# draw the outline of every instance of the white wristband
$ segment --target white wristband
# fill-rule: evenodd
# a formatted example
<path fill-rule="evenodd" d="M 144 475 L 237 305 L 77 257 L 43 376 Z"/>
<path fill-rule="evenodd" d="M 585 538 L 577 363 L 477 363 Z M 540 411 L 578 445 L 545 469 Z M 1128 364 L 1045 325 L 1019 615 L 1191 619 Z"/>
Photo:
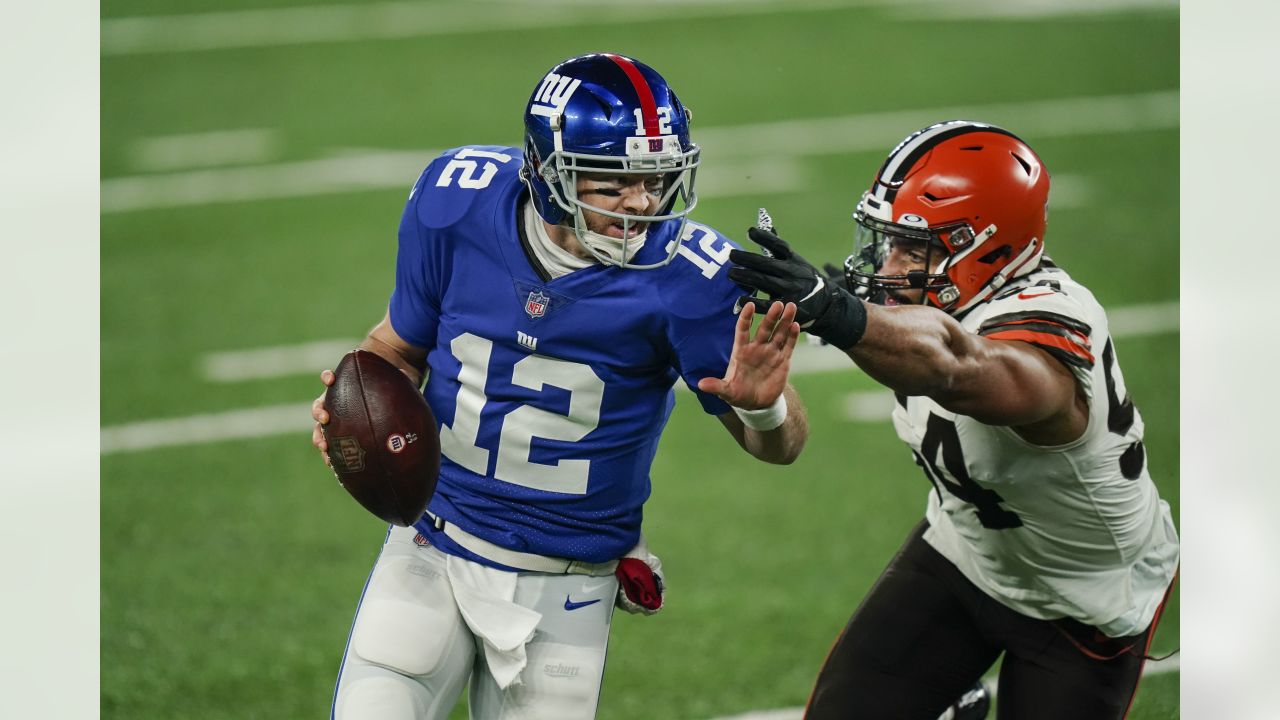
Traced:
<path fill-rule="evenodd" d="M 784 393 L 779 395 L 773 404 L 768 407 L 754 410 L 747 410 L 731 406 L 733 410 L 742 421 L 745 426 L 758 432 L 764 432 L 773 430 L 781 426 L 786 419 L 788 411 Z"/>

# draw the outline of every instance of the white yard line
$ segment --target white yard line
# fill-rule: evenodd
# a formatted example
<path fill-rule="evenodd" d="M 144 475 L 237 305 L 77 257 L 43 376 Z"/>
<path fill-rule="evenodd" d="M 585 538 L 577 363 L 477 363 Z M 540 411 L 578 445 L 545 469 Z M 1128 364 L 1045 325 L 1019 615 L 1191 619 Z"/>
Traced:
<path fill-rule="evenodd" d="M 948 0 L 926 0 L 921 2 L 891 6 L 890 12 L 893 17 L 910 20 L 964 20 L 987 19 L 1018 20 L 1041 20 L 1054 17 L 1102 14 L 1122 11 L 1143 10 L 1178 10 L 1180 0 L 966 0 L 959 2 Z"/>
<path fill-rule="evenodd" d="M 192 206 L 400 188 L 407 192 L 427 164 L 439 154 L 440 150 L 380 151 L 272 165 L 204 170 L 104 179 L 101 184 L 101 206 L 103 212 L 124 212 L 159 208 Z M 705 199 L 745 194 L 788 192 L 804 185 L 802 171 L 792 158 L 773 160 L 728 161 L 700 169 L 698 177 L 699 196 Z"/>
<path fill-rule="evenodd" d="M 359 345 L 360 338 L 315 341 L 301 344 L 267 347 L 248 350 L 211 353 L 203 358 L 201 364 L 201 373 L 204 379 L 213 382 L 235 382 L 313 373 L 318 375 L 321 370 L 331 367 L 337 359 Z"/>
<path fill-rule="evenodd" d="M 136 168 L 146 171 L 168 171 L 198 167 L 230 166 L 264 162 L 278 158 L 281 143 L 278 130 L 256 128 L 142 138 L 134 144 L 131 154 Z"/>
<path fill-rule="evenodd" d="M 101 454 L 144 450 L 163 447 L 199 444 L 306 432 L 311 426 L 308 402 L 206 414 L 180 418 L 145 421 L 101 428 Z M 320 372 L 357 343 L 354 339 L 339 339 L 242 351 L 218 353 L 205 357 L 201 365 L 206 379 L 220 381 L 257 379 Z M 1113 334 L 1124 336 L 1177 331 L 1178 304 L 1173 302 L 1117 308 L 1111 312 Z M 845 355 L 832 347 L 803 344 L 797 346 L 792 365 L 792 375 L 804 375 L 835 370 L 856 371 Z M 886 391 L 853 394 L 846 402 L 849 407 L 861 407 L 856 416 L 846 413 L 849 419 L 884 421 L 892 404 L 892 394 Z M 677 383 L 676 388 L 684 389 L 683 383 Z"/>
<path fill-rule="evenodd" d="M 719 17 L 808 12 L 858 7 L 884 7 L 896 16 L 939 16 L 973 18 L 1041 18 L 1084 13 L 1119 12 L 1146 8 L 1177 9 L 1177 0 L 859 0 L 668 0 L 639 3 L 606 3 L 578 0 L 498 1 L 460 3 L 390 2 L 114 18 L 101 20 L 101 54 L 107 56 L 200 51 L 255 47 L 278 47 L 321 43 L 370 41 L 403 38 L 606 25 L 641 21 L 651 28 L 667 23 Z"/>
<path fill-rule="evenodd" d="M 804 707 L 794 707 L 760 711 L 755 711 L 729 716 L 716 717 L 710 720 L 802 720 Z M 1143 673 L 1144 677 L 1161 675 L 1173 672 L 1179 672 L 1180 668 L 1180 654 L 1161 661 L 1147 661 Z M 993 699 L 998 695 L 998 681 L 993 677 L 986 680 Z"/>
<path fill-rule="evenodd" d="M 311 427 L 309 402 L 189 416 L 182 418 L 146 421 L 102 428 L 100 439 L 102 453 L 126 452 L 166 447 L 202 444 L 240 439 L 250 439 L 305 431 Z"/>
<path fill-rule="evenodd" d="M 1024 136 L 1036 138 L 1169 129 L 1179 126 L 1179 93 L 1175 90 L 1128 95 L 1067 98 L 970 106 L 955 106 L 708 128 L 697 131 L 694 138 L 704 147 L 704 162 L 699 174 L 699 187 L 704 198 L 801 190 L 806 184 L 798 157 L 885 150 L 901 139 L 906 132 L 944 118 L 970 117 L 1014 127 Z M 407 188 L 439 150 L 422 150 L 358 152 L 333 157 L 267 165 L 107 178 L 101 182 L 101 208 L 104 213 L 329 194 L 375 189 Z"/>
<path fill-rule="evenodd" d="M 237 48 L 291 46 L 318 43 L 371 41 L 403 38 L 606 25 L 643 20 L 646 27 L 659 28 L 665 22 L 732 16 L 818 11 L 885 3 L 890 0 L 791 0 L 740 0 L 729 2 L 711 0 L 700 2 L 592 3 L 588 8 L 577 2 L 385 2 L 103 19 L 101 23 L 101 54 L 107 56 L 215 50 Z"/>
<path fill-rule="evenodd" d="M 1111 334 L 1115 337 L 1130 337 L 1175 332 L 1179 329 L 1179 302 L 1174 301 L 1114 308 L 1108 314 Z M 883 422 L 891 415 L 895 401 L 893 393 L 887 390 L 872 390 L 848 393 L 844 396 L 843 418 L 856 422 Z M 823 369 L 830 369 L 830 365 L 840 365 L 848 362 L 843 353 L 835 352 L 830 347 L 818 348 L 824 352 L 819 358 Z M 798 361 L 801 356 L 798 347 L 795 357 Z M 800 374 L 794 368 L 793 373 Z"/>

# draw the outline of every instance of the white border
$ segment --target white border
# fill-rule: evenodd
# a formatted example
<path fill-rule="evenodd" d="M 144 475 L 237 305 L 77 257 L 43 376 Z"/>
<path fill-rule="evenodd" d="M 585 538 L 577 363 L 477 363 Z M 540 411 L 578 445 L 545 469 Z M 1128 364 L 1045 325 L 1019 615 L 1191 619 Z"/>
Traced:
<path fill-rule="evenodd" d="M 0 2 L 0 88 L 5 89 L 0 124 L 0 238 L 6 272 L 0 286 L 0 307 L 4 307 L 4 344 L 0 348 L 0 369 L 6 379 L 0 426 L 5 494 L 0 506 L 0 543 L 5 591 L 0 596 L 0 617 L 6 622 L 0 717 L 94 718 L 99 714 L 99 524 L 98 520 L 99 276 L 98 249 L 99 98 L 98 17 L 97 2 Z"/>

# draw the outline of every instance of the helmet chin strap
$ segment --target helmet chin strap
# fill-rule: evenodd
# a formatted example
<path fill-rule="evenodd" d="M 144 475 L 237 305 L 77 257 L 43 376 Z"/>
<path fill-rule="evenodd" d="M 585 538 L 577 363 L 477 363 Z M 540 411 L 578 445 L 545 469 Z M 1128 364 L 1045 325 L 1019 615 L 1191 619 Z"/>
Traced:
<path fill-rule="evenodd" d="M 620 265 L 628 263 L 640 250 L 643 246 L 647 237 L 647 229 L 630 238 L 625 239 L 616 238 L 585 229 L 581 229 L 576 235 L 581 244 L 602 263 Z"/>
<path fill-rule="evenodd" d="M 574 221 L 572 226 L 578 241 L 590 254 L 603 264 L 626 266 L 642 248 L 647 238 L 647 228 L 630 238 L 616 238 L 589 230 L 587 222 L 581 207 L 576 207 L 573 217 Z M 624 223 L 624 235 L 630 228 L 631 222 L 627 219 Z"/>

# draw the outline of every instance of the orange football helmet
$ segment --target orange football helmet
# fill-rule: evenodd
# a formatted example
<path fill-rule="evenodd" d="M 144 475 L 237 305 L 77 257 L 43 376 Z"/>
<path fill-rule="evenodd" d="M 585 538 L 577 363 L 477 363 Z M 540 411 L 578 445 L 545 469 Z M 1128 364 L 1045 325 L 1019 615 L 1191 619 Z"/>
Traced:
<path fill-rule="evenodd" d="M 961 312 L 988 298 L 1010 279 L 1029 273 L 1038 266 L 1043 252 L 1050 176 L 1037 154 L 1017 136 L 997 126 L 968 121 L 950 121 L 931 125 L 908 136 L 889 154 L 870 189 L 863 194 L 854 214 L 857 225 L 854 253 L 845 261 L 845 274 L 852 290 L 874 301 L 890 288 L 925 290 L 925 302 L 952 313 Z M 929 252 L 925 270 L 894 276 L 879 274 L 892 243 L 900 239 L 926 242 Z M 936 251 L 943 255 L 936 267 Z"/>

